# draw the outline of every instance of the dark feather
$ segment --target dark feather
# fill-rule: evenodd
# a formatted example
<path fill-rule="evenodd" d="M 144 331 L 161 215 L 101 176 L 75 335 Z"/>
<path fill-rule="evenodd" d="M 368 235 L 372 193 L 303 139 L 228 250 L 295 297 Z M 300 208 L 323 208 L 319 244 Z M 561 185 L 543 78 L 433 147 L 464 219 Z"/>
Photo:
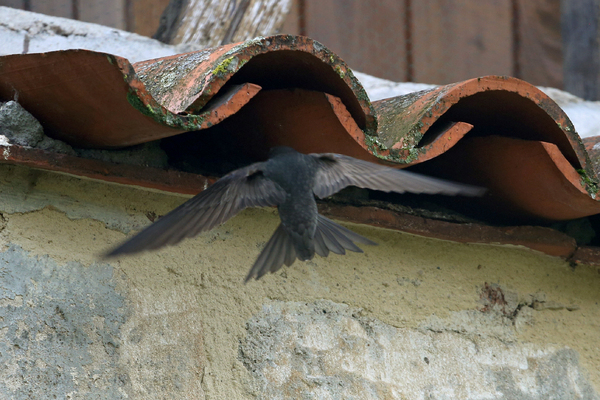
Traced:
<path fill-rule="evenodd" d="M 256 163 L 246 167 L 232 172 L 224 176 L 214 184 L 196 196 L 175 209 L 154 223 L 120 246 L 107 253 L 104 257 L 112 257 L 124 254 L 130 254 L 161 247 L 176 244 L 186 238 L 195 236 L 223 223 L 247 207 L 274 206 L 280 203 L 285 197 L 285 192 L 274 182 L 265 178 L 262 174 L 263 163 Z"/>
<path fill-rule="evenodd" d="M 315 234 L 314 243 L 315 241 L 315 251 L 319 256 L 323 257 L 327 257 L 329 254 L 329 250 L 324 240 L 320 229 L 317 228 Z"/>
<path fill-rule="evenodd" d="M 354 242 L 370 245 L 377 245 L 377 243 L 370 240 L 342 226 L 319 214 L 318 219 L 317 231 L 319 235 L 322 235 L 324 243 L 327 249 L 337 254 L 345 254 L 345 250 L 349 250 L 355 252 L 363 252 Z M 327 256 L 328 252 L 327 250 L 325 257 Z M 318 248 L 315 245 L 315 250 Z"/>
<path fill-rule="evenodd" d="M 330 220 L 323 218 L 319 218 L 319 222 L 324 225 L 337 241 L 343 248 L 355 252 L 364 252 L 358 246 L 354 244 L 352 240 L 345 235 L 339 228 L 341 226 L 334 223 Z"/>
<path fill-rule="evenodd" d="M 404 193 L 405 192 L 431 194 L 478 196 L 482 195 L 486 190 L 470 185 L 457 183 L 396 169 L 334 153 L 323 153 L 321 154 L 309 154 L 318 161 L 319 167 L 316 183 L 312 191 L 320 198 L 325 198 L 351 185 L 363 188 L 388 192 Z"/>
<path fill-rule="evenodd" d="M 296 254 L 291 239 L 282 224 L 280 224 L 269 240 L 251 268 L 244 281 L 246 283 L 253 278 L 259 279 L 269 272 L 273 273 L 280 269 L 284 263 L 289 266 L 296 260 Z"/>
<path fill-rule="evenodd" d="M 349 239 L 353 242 L 356 242 L 369 245 L 377 245 L 377 243 L 342 226 L 323 216 L 319 214 L 318 219 L 319 223 L 329 226 L 331 229 L 336 231 L 338 236 L 343 235 Z"/>
<path fill-rule="evenodd" d="M 325 243 L 326 247 L 331 251 L 336 254 L 343 255 L 345 254 L 345 250 L 343 246 L 338 242 L 332 232 L 326 227 L 321 224 L 316 229 L 321 233 Z"/>

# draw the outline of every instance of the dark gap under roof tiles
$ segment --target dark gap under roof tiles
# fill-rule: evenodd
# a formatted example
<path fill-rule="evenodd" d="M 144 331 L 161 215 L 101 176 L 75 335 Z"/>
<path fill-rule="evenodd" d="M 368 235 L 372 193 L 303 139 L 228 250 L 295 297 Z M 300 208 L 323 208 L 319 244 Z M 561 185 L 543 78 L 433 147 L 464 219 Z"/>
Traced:
<path fill-rule="evenodd" d="M 304 152 L 333 152 L 487 187 L 490 193 L 480 201 L 499 214 L 550 221 L 570 220 L 599 214 L 598 179 L 588 152 L 565 113 L 547 96 L 532 85 L 514 78 L 494 76 L 482 77 L 372 103 L 348 66 L 325 46 L 306 37 L 281 35 L 130 64 L 126 59 L 109 54 L 77 50 L 0 57 L 0 101 L 15 99 L 39 120 L 49 136 L 79 147 L 120 148 L 192 132 L 202 144 L 204 133 L 223 127 L 217 134 L 230 135 L 232 146 L 255 159 L 264 157 L 269 147 L 286 144 Z M 12 145 L 0 146 L 0 161 L 192 195 L 206 188 L 215 178 L 184 172 L 118 165 Z M 470 223 L 471 234 L 464 230 L 462 240 L 520 244 L 551 254 L 591 261 L 596 250 L 583 251 L 568 236 L 540 227 L 509 231 Z M 340 218 L 461 241 L 448 232 L 464 229 L 457 224 L 439 221 L 434 230 L 424 222 L 381 209 L 356 211 L 349 207 L 324 206 L 324 212 Z"/>

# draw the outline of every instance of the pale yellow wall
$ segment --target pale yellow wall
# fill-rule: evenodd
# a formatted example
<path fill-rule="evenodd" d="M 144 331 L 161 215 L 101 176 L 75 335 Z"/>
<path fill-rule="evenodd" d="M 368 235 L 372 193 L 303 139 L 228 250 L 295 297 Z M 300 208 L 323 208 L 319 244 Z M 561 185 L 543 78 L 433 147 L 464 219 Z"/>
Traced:
<path fill-rule="evenodd" d="M 242 279 L 279 222 L 275 209 L 252 209 L 244 212 L 221 227 L 175 247 L 111 263 L 116 290 L 126 298 L 127 316 L 120 329 L 121 341 L 113 357 L 115 368 L 128 376 L 124 389 L 133 398 L 175 398 L 184 393 L 191 398 L 245 399 L 256 389 L 256 380 L 239 359 L 240 346 L 247 334 L 246 323 L 267 304 L 310 303 L 322 299 L 362 310 L 361 315 L 398 332 L 410 332 L 431 335 L 444 331 L 451 335 L 476 336 L 508 346 L 527 346 L 541 349 L 570 347 L 579 354 L 581 365 L 596 389 L 600 390 L 600 272 L 596 267 L 578 266 L 572 269 L 566 261 L 519 248 L 451 243 L 368 226 L 346 224 L 349 228 L 381 244 L 374 247 L 364 246 L 365 253 L 316 259 L 305 263 L 297 262 L 291 267 L 243 286 Z M 0 233 L 0 243 L 5 251 L 9 245 L 16 245 L 33 257 L 49 256 L 61 268 L 69 262 L 81 263 L 85 269 L 97 262 L 97 255 L 126 238 L 125 233 L 106 227 L 107 223 L 122 230 L 145 223 L 147 211 L 164 214 L 186 198 L 0 164 L 0 188 L 5 227 Z M 476 310 L 481 305 L 479 295 L 485 282 L 499 284 L 509 299 L 530 303 L 534 296 L 558 307 L 537 311 L 527 306 L 515 322 L 494 313 L 485 316 Z M 80 393 L 90 392 L 78 382 Z M 92 378 L 80 376 L 79 380 L 94 382 Z M 28 305 L 18 303 L 15 312 Z M 99 347 L 90 353 L 106 351 Z M 571 312 L 559 305 L 576 309 Z"/>

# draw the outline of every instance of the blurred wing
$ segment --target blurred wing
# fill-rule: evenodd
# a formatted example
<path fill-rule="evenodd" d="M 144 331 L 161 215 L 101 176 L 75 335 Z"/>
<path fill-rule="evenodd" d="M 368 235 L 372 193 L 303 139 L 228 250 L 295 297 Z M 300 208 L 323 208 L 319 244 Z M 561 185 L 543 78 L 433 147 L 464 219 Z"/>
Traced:
<path fill-rule="evenodd" d="M 109 252 L 103 257 L 110 257 L 125 254 L 129 254 L 175 244 L 186 238 L 191 237 L 208 230 L 223 223 L 247 207 L 260 207 L 277 205 L 285 199 L 285 193 L 281 187 L 272 181 L 264 177 L 261 169 L 265 163 L 256 163 L 247 167 L 236 170 L 226 175 L 211 186 L 158 220 L 154 223 L 120 246 Z"/>
<path fill-rule="evenodd" d="M 268 272 L 274 273 L 280 269 L 284 264 L 288 266 L 292 265 L 297 258 L 295 249 L 291 238 L 281 223 L 267 243 L 248 273 L 244 281 L 245 284 L 254 277 L 258 280 Z"/>
<path fill-rule="evenodd" d="M 485 189 L 470 185 L 457 183 L 427 176 L 412 172 L 395 169 L 343 155 L 333 153 L 309 154 L 316 159 L 319 165 L 319 170 L 313 190 L 316 196 L 324 198 L 336 193 L 347 186 L 351 186 L 388 192 L 402 193 L 407 192 L 413 193 L 476 196 L 480 196 L 484 193 Z"/>

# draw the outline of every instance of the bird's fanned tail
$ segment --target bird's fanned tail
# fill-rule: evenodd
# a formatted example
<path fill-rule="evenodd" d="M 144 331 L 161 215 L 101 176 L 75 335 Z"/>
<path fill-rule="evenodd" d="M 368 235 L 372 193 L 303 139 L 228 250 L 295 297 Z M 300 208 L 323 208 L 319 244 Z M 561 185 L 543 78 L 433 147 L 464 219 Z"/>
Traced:
<path fill-rule="evenodd" d="M 317 227 L 315 235 L 315 252 L 322 257 L 327 257 L 330 251 L 339 254 L 344 255 L 346 250 L 357 252 L 364 252 L 353 242 L 370 245 L 377 245 L 377 243 L 370 240 L 342 226 L 319 214 Z"/>
<path fill-rule="evenodd" d="M 282 224 L 280 224 L 269 240 L 251 268 L 244 281 L 245 284 L 254 277 L 258 280 L 268 272 L 274 273 L 281 268 L 284 263 L 289 267 L 296 259 L 296 254 L 291 237 L 288 234 Z"/>
<path fill-rule="evenodd" d="M 342 226 L 319 214 L 317 220 L 317 226 L 314 239 L 315 253 L 322 257 L 327 257 L 330 251 L 337 254 L 344 255 L 346 250 L 357 252 L 364 252 L 354 242 L 370 245 L 376 245 L 378 244 Z M 283 265 L 291 266 L 296 259 L 297 256 L 291 236 L 287 233 L 283 225 L 280 224 L 265 246 L 247 275 L 244 281 L 246 283 L 253 278 L 259 279 L 269 272 L 273 273 L 279 270 Z"/>

